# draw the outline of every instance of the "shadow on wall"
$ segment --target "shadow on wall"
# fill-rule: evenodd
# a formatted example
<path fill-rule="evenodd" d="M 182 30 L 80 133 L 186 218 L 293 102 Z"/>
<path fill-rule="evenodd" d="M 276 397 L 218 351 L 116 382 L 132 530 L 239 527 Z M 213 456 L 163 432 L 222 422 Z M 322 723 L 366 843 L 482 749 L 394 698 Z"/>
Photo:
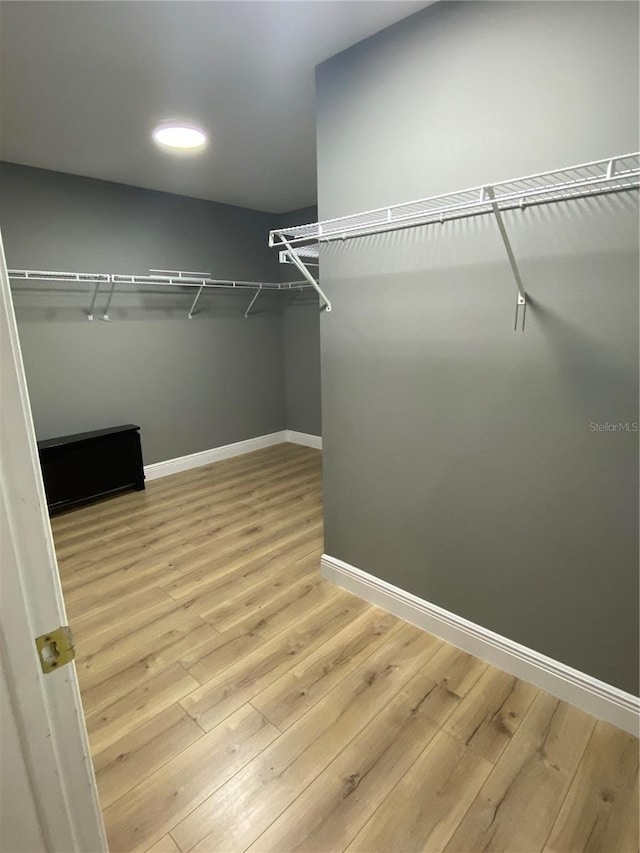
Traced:
<path fill-rule="evenodd" d="M 304 289 L 306 290 L 294 291 L 283 298 L 283 310 L 286 311 L 298 309 L 304 307 L 313 306 L 320 310 L 319 300 L 317 292 L 313 289 Z"/>
<path fill-rule="evenodd" d="M 549 348 L 562 375 L 563 384 L 567 394 L 571 394 L 575 401 L 587 414 L 592 413 L 593 407 L 594 388 L 606 389 L 612 419 L 636 420 L 638 399 L 637 382 L 637 372 L 630 361 L 621 359 L 611 346 L 604 345 L 592 334 L 588 334 L 575 323 L 571 322 L 548 306 L 543 304 L 536 298 L 529 296 L 527 310 L 531 318 L 536 317 L 537 325 Z M 620 401 L 629 401 L 635 398 L 635 406 L 633 410 L 620 411 Z M 606 407 L 607 401 L 599 400 L 599 407 L 601 411 Z"/>
<path fill-rule="evenodd" d="M 321 246 L 324 273 L 330 277 L 332 264 L 339 261 L 341 277 L 354 279 L 381 274 L 427 273 L 440 269 L 471 267 L 498 262 L 508 263 L 495 220 L 491 214 L 472 217 L 363 237 L 334 241 Z M 503 218 L 518 263 L 544 258 L 580 255 L 587 247 L 590 252 L 622 250 L 637 245 L 638 197 L 630 191 L 529 207 L 504 213 Z M 636 213 L 635 222 L 628 214 Z"/>

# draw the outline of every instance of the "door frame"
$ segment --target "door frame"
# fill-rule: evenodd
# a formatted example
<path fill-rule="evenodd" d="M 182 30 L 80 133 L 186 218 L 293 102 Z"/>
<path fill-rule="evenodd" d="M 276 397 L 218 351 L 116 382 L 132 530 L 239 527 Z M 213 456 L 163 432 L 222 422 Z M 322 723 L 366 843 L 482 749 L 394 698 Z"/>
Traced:
<path fill-rule="evenodd" d="M 34 639 L 67 624 L 64 604 L 39 461 L 38 452 L 2 240 L 0 232 L 0 389 L 3 397 L 0 418 L 0 508 L 2 569 L 0 579 L 0 661 L 13 718 L 13 732 L 17 731 L 24 770 L 26 774 L 45 850 L 63 853 L 107 853 L 107 846 L 74 662 L 48 674 L 43 674 Z M 8 797 L 2 808 L 11 807 L 11 767 L 2 763 L 3 790 Z"/>

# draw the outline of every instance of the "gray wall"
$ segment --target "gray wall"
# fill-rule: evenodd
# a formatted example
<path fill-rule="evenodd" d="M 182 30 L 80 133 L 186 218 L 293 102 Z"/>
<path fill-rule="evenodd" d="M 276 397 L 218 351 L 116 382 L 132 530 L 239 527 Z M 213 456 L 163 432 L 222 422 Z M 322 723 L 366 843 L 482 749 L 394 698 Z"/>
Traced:
<path fill-rule="evenodd" d="M 87 293 L 34 294 L 32 286 L 14 289 L 19 328 L 37 434 L 41 438 L 128 422 L 140 423 L 146 464 L 281 430 L 286 427 L 281 301 L 262 297 L 248 321 L 242 315 L 253 293 L 222 292 L 203 297 L 201 313 L 190 321 L 185 317 L 194 294 L 180 295 L 165 291 L 115 296 L 110 322 L 86 320 Z M 215 277 L 275 281 L 280 273 L 275 253 L 267 247 L 267 232 L 274 224 L 274 215 L 9 164 L 0 164 L 0 221 L 9 268 L 146 273 L 150 267 L 211 272 Z"/>
<path fill-rule="evenodd" d="M 630 193 L 519 211 L 506 220 L 531 300 L 524 335 L 513 331 L 515 288 L 495 224 L 484 218 L 327 245 L 322 254 L 323 283 L 335 310 L 321 316 L 323 436 L 326 552 L 493 630 L 630 692 L 638 690 L 638 433 L 593 430 L 592 424 L 638 421 L 638 199 Z M 630 3 L 439 3 L 321 65 L 317 75 L 319 212 L 322 219 L 638 149 L 638 5 Z"/>
<path fill-rule="evenodd" d="M 287 428 L 312 435 L 321 435 L 320 340 L 320 315 L 318 298 L 315 291 L 304 291 L 286 299 L 283 320 L 284 372 Z M 311 207 L 280 215 L 279 227 L 308 223 L 317 221 L 317 208 Z M 296 267 L 288 264 L 281 264 L 281 281 L 298 281 L 301 277 Z"/>
<path fill-rule="evenodd" d="M 283 314 L 283 337 L 285 381 L 286 419 L 288 429 L 318 436 L 322 435 L 320 372 L 320 347 L 319 310 L 318 301 L 315 297 L 312 301 L 303 301 L 295 302 L 288 306 Z"/>

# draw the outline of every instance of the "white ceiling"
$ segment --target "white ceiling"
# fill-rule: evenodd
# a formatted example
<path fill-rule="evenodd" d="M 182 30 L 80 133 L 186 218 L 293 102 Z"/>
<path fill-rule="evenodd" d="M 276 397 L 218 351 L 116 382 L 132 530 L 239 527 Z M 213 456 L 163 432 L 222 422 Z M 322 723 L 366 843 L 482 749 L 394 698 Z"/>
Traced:
<path fill-rule="evenodd" d="M 0 159 L 14 162 L 275 212 L 289 211 L 316 202 L 314 68 L 317 63 L 430 4 L 421 0 L 285 0 L 258 2 L 240 0 L 111 2 L 21 2 L 1 3 Z M 173 118 L 191 121 L 207 129 L 211 140 L 204 154 L 178 157 L 157 149 L 150 140 L 151 129 L 159 121 Z"/>

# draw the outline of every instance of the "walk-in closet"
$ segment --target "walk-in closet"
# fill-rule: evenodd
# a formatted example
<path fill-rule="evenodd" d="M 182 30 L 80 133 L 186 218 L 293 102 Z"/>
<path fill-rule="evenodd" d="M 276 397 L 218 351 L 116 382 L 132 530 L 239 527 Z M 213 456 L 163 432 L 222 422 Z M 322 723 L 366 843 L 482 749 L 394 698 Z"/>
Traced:
<path fill-rule="evenodd" d="M 0 6 L 0 359 L 2 382 L 0 853 L 421 853 L 637 853 L 640 701 L 638 539 L 640 71 L 639 2 L 494 0 L 267 0 L 2 2 Z"/>

